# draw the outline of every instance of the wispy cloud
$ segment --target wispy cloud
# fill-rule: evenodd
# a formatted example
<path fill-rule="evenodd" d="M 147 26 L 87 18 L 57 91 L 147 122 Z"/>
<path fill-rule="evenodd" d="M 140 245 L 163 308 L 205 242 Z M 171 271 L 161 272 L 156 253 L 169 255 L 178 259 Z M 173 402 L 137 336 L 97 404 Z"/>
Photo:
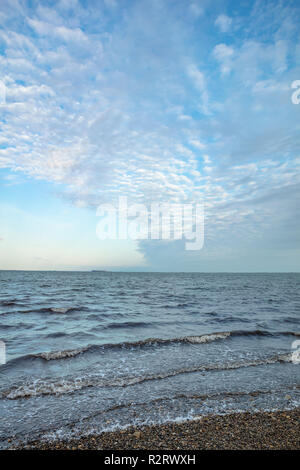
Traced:
<path fill-rule="evenodd" d="M 216 19 L 215 21 L 215 25 L 224 33 L 229 31 L 231 27 L 232 23 L 232 18 L 231 18 L 225 14 L 220 14 Z"/>

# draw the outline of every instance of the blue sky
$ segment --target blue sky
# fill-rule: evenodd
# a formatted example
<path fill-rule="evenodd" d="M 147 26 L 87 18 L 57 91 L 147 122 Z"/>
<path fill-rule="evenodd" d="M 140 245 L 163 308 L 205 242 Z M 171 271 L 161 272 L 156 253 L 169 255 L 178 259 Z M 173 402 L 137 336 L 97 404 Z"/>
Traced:
<path fill-rule="evenodd" d="M 300 261 L 299 199 L 300 167 L 300 106 L 292 103 L 292 82 L 300 79 L 300 3 L 296 1 L 114 0 L 68 0 L 50 1 L 2 0 L 0 4 L 0 79 L 5 86 L 6 98 L 0 105 L 0 269 L 89 269 L 102 268 L 165 271 L 299 271 Z M 205 202 L 205 245 L 200 252 L 186 252 L 183 241 L 100 241 L 96 235 L 96 208 L 101 203 L 115 201 L 119 195 L 126 195 L 131 202 Z"/>

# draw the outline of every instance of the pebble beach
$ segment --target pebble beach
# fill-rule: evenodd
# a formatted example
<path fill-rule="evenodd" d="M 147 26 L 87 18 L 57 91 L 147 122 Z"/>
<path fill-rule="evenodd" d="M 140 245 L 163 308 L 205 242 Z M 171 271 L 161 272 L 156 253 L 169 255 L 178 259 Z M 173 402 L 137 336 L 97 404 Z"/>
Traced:
<path fill-rule="evenodd" d="M 166 449 L 171 450 L 291 450 L 300 449 L 300 408 L 287 411 L 248 413 L 238 413 L 223 415 L 215 415 L 202 417 L 198 419 L 181 423 L 171 423 L 155 426 L 133 427 L 112 432 L 104 432 L 98 435 L 91 435 L 77 439 L 47 442 L 36 440 L 20 447 L 14 446 L 10 449 L 65 450 L 160 450 Z"/>

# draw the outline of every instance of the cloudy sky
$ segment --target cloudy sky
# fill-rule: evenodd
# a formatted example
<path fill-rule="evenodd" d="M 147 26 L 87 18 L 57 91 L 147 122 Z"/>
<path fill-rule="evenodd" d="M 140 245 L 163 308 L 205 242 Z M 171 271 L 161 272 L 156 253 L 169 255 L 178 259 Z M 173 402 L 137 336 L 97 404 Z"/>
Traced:
<path fill-rule="evenodd" d="M 300 2 L 295 0 L 270 1 L 198 0 L 0 0 L 0 269 L 91 269 L 102 268 L 165 271 L 299 271 L 300 261 L 300 106 L 292 102 L 292 83 L 300 78 Z M 205 209 L 205 244 L 201 251 L 185 251 L 183 240 L 165 241 L 99 240 L 96 235 L 98 219 L 96 211 L 99 204 L 116 201 L 121 194 L 131 202 L 203 202 Z"/>

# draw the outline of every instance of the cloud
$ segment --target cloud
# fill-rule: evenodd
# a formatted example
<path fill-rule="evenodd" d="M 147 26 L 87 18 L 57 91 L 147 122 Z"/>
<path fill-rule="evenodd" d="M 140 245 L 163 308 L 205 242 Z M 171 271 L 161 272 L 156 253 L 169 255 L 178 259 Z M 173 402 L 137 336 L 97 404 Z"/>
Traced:
<path fill-rule="evenodd" d="M 206 148 L 205 144 L 196 139 L 192 139 L 190 142 L 190 144 L 191 144 L 198 149 L 202 150 Z"/>
<path fill-rule="evenodd" d="M 192 64 L 188 66 L 187 73 L 188 75 L 192 80 L 196 88 L 200 91 L 201 95 L 201 102 L 202 100 L 201 108 L 204 114 L 210 114 L 209 107 L 209 103 L 208 92 L 207 90 L 205 77 L 203 72 L 196 67 L 196 65 Z"/>
<path fill-rule="evenodd" d="M 53 26 L 52 24 L 42 21 L 34 19 L 28 18 L 28 23 L 39 35 L 44 36 L 49 36 L 53 35 L 62 40 L 66 42 L 78 42 L 78 43 L 87 41 L 87 37 L 80 28 L 75 28 L 71 29 L 64 26 Z"/>
<path fill-rule="evenodd" d="M 213 52 L 215 58 L 220 62 L 222 75 L 226 75 L 230 73 L 232 66 L 232 59 L 234 55 L 234 48 L 222 43 L 215 46 Z"/>
<path fill-rule="evenodd" d="M 248 10 L 237 9 L 238 19 L 234 20 L 220 12 L 214 24 L 222 32 L 231 32 L 229 40 L 221 39 L 205 27 L 219 11 L 208 3 L 158 2 L 143 0 L 139 2 L 107 2 L 101 6 L 89 1 L 84 9 L 78 1 L 63 0 L 52 6 L 32 5 L 24 1 L 15 13 L 4 2 L 0 8 L 7 21 L 0 34 L 3 51 L 0 55 L 3 82 L 6 87 L 6 105 L 1 107 L 2 129 L 0 144 L 0 167 L 31 178 L 52 183 L 57 196 L 71 201 L 78 207 L 94 208 L 103 201 L 111 201 L 124 194 L 134 201 L 206 201 L 208 260 L 220 254 L 225 243 L 233 250 L 230 238 L 239 239 L 239 247 L 248 236 L 259 239 L 274 223 L 280 240 L 288 237 L 286 228 L 296 216 L 295 200 L 299 181 L 299 107 L 292 105 L 290 84 L 300 73 L 297 63 L 300 47 L 297 35 L 297 17 L 293 8 L 269 2 L 263 9 L 256 4 Z M 181 245 L 175 243 L 170 253 L 177 250 L 177 260 L 191 265 L 190 257 L 181 251 Z M 150 255 L 154 248 L 141 244 L 141 250 Z M 278 217 L 275 209 L 278 202 L 285 217 Z M 272 7 L 276 9 L 276 15 L 271 15 Z"/>
<path fill-rule="evenodd" d="M 204 10 L 202 6 L 195 2 L 191 2 L 191 5 L 190 3 L 189 8 L 193 16 L 196 16 L 194 17 L 198 18 L 204 14 Z"/>
<path fill-rule="evenodd" d="M 232 18 L 231 18 L 224 14 L 220 14 L 216 19 L 215 21 L 215 25 L 219 28 L 221 32 L 227 32 L 230 30 L 232 23 Z"/>

